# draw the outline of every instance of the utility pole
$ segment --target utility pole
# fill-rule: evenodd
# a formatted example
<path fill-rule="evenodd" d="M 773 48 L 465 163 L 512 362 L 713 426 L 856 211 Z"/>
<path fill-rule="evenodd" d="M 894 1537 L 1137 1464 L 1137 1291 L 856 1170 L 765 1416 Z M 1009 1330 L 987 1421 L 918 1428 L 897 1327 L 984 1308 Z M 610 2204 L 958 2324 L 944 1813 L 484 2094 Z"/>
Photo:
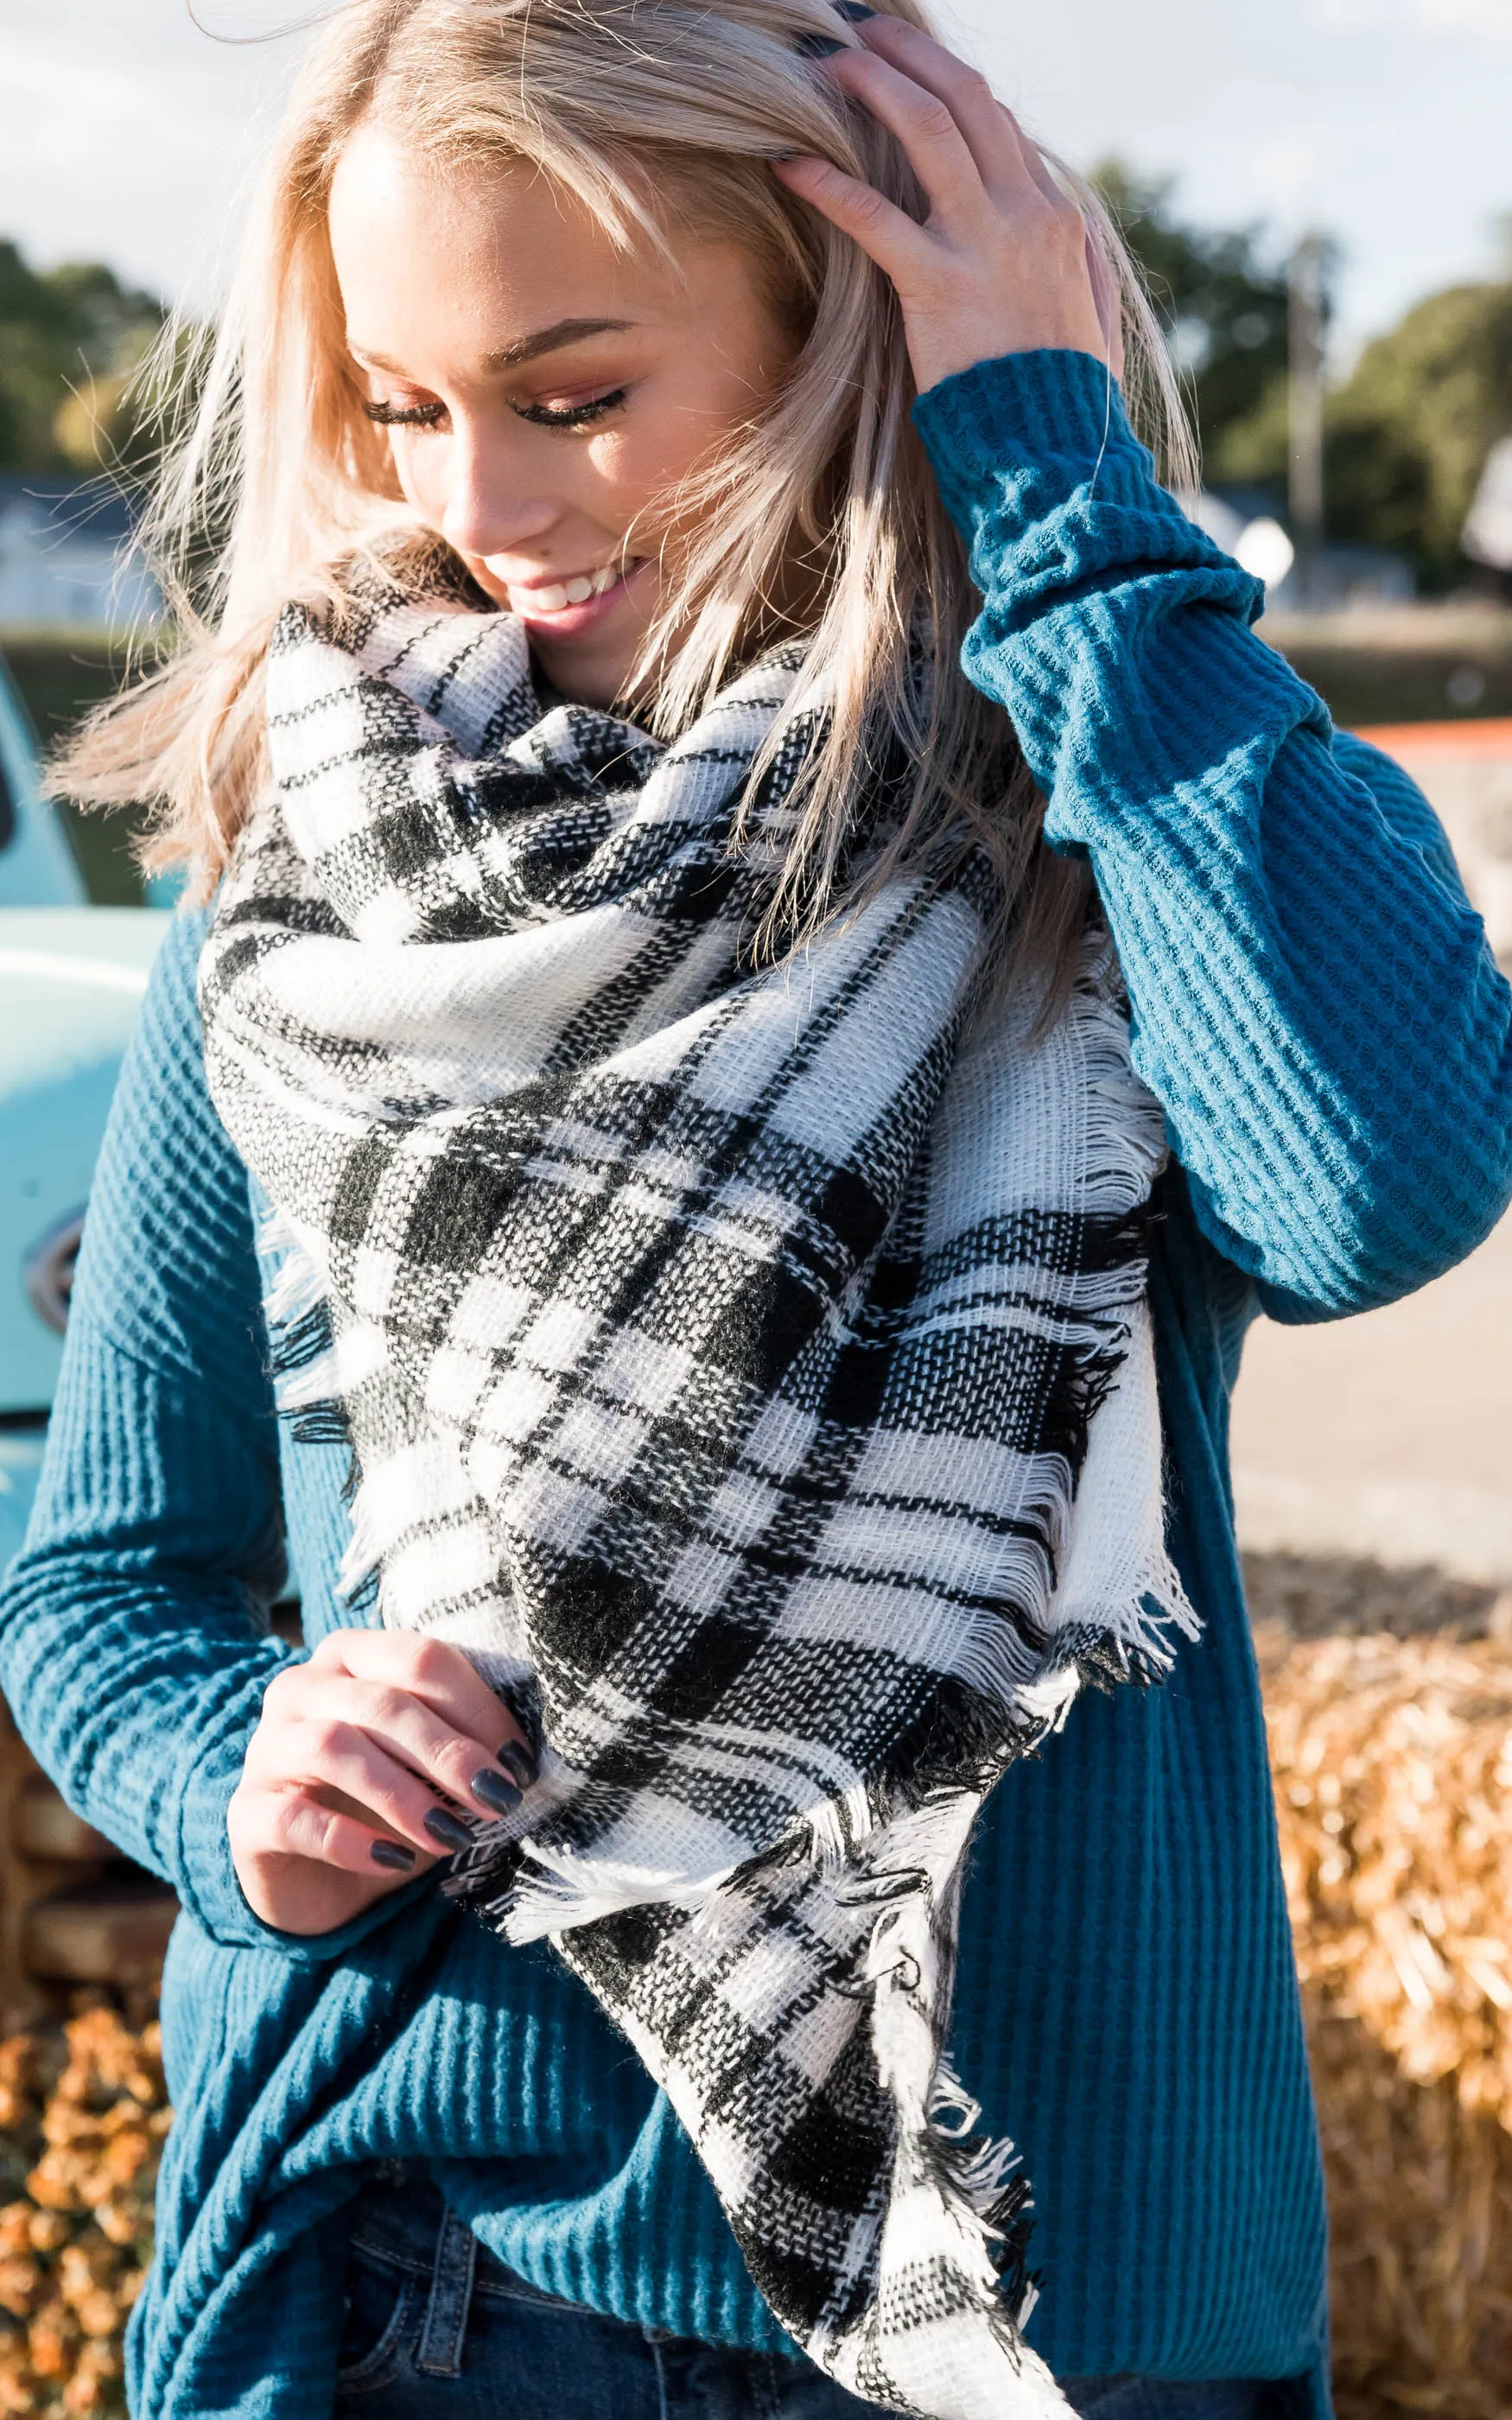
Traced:
<path fill-rule="evenodd" d="M 1299 240 L 1289 262 L 1289 509 L 1295 551 L 1299 602 L 1305 611 L 1321 604 L 1321 559 L 1324 537 L 1323 425 L 1324 302 L 1325 246 L 1322 237 L 1311 232 Z"/>

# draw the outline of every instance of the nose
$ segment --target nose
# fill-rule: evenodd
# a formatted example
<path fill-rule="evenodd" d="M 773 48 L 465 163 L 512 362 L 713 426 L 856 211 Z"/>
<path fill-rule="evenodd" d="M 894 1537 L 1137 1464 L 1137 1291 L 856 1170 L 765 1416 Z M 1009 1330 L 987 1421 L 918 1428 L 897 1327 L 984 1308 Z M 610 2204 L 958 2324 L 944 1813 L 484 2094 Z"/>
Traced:
<path fill-rule="evenodd" d="M 447 450 L 446 492 L 440 521 L 440 534 L 456 551 L 475 558 L 511 551 L 544 535 L 560 517 L 561 503 L 543 482 L 544 466 L 534 458 L 536 449 L 516 443 L 507 426 L 454 414 L 452 442 Z"/>

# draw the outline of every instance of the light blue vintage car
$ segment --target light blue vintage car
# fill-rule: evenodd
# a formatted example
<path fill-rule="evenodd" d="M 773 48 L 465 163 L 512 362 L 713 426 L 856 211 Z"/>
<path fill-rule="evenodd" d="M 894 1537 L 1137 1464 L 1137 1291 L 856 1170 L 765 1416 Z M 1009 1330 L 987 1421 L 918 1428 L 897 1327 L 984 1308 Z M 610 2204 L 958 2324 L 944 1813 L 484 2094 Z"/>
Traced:
<path fill-rule="evenodd" d="M 33 1495 L 56 1372 L 83 1213 L 116 1074 L 168 917 L 162 908 L 92 906 L 60 819 L 42 793 L 30 721 L 0 660 L 0 1571 L 20 1544 Z"/>

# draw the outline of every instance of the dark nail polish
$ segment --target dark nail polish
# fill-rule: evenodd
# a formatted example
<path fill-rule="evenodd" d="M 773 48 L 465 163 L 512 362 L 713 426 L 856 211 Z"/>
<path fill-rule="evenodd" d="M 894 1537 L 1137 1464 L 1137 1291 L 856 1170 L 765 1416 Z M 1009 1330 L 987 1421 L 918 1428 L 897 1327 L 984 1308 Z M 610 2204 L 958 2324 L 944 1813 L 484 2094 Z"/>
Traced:
<path fill-rule="evenodd" d="M 486 1806 L 500 1814 L 511 1811 L 520 1804 L 521 1792 L 515 1784 L 489 1771 L 484 1770 L 474 1775 L 471 1781 L 472 1793 Z"/>
<path fill-rule="evenodd" d="M 832 56 L 848 46 L 836 39 L 818 33 L 805 33 L 795 38 L 794 47 L 800 54 L 817 59 Z"/>
<path fill-rule="evenodd" d="M 865 4 L 865 0 L 833 0 L 834 11 L 848 23 L 860 23 L 876 16 L 878 12 L 875 8 Z"/>
<path fill-rule="evenodd" d="M 397 1870 L 412 1868 L 416 1858 L 416 1852 L 411 1846 L 385 1838 L 373 1840 L 370 1849 L 371 1859 L 380 1867 Z"/>
<path fill-rule="evenodd" d="M 471 1846 L 475 1828 L 465 1819 L 445 1808 L 433 1807 L 424 1817 L 424 1828 L 441 1844 L 449 1850 L 457 1850 Z"/>
<path fill-rule="evenodd" d="M 498 1760 L 512 1776 L 522 1791 L 533 1785 L 538 1778 L 539 1769 L 537 1761 L 527 1747 L 517 1743 L 508 1742 L 498 1751 Z"/>

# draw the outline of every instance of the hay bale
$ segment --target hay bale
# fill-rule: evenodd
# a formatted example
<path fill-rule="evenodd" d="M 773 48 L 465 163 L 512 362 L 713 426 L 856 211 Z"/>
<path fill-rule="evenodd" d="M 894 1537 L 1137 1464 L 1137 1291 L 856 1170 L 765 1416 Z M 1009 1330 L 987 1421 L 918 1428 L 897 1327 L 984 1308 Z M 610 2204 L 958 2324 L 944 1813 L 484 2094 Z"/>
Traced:
<path fill-rule="evenodd" d="M 1512 1655 L 1504 1599 L 1365 1570 L 1346 1600 L 1326 1575 L 1313 1584 L 1294 1558 L 1278 1572 L 1251 1573 L 1285 1872 L 1319 2099 L 1331 2210 L 1335 2385 L 1341 2420 L 1370 2420 L 1389 2410 L 1444 2413 L 1451 2420 L 1503 2420 L 1512 2410 Z M 1305 1636 L 1323 1605 L 1338 1636 Z M 1389 1608 L 1396 1621 L 1361 1629 Z"/>
<path fill-rule="evenodd" d="M 121 2335 L 151 2256 L 153 2193 L 162 2145 L 169 2124 L 157 2024 L 136 2027 L 98 1996 L 63 2025 L 45 2024 L 0 2042 L 0 2141 L 12 2198 L 0 2207 L 0 2414 L 35 2414 L 35 2420 L 123 2420 Z"/>

